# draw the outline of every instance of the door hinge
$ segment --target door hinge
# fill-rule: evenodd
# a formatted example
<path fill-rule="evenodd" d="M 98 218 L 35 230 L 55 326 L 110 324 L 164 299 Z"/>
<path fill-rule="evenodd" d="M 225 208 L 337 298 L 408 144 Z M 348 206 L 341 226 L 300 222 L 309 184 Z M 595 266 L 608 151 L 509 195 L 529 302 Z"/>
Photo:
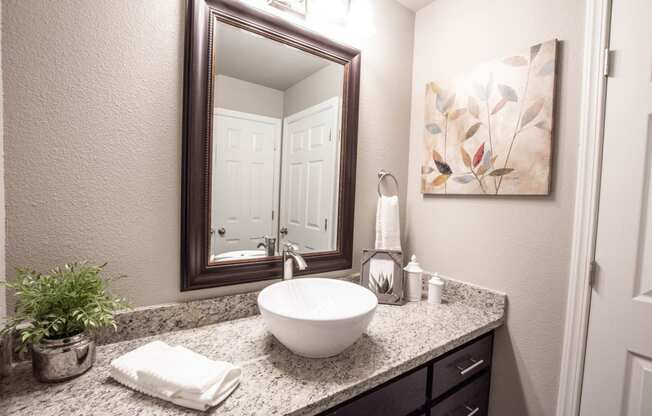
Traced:
<path fill-rule="evenodd" d="M 272 210 L 271 219 L 274 220 L 275 216 L 275 212 L 276 211 Z"/>
<path fill-rule="evenodd" d="M 597 264 L 595 260 L 592 260 L 589 266 L 589 285 L 590 287 L 594 287 L 595 281 L 595 277 L 597 268 Z"/>
<path fill-rule="evenodd" d="M 327 231 L 328 225 L 328 219 L 324 219 L 324 230 Z"/>
<path fill-rule="evenodd" d="M 603 75 L 606 77 L 610 77 L 611 71 L 611 67 L 612 61 L 611 57 L 613 52 L 609 49 L 607 47 L 604 51 L 603 60 Z"/>
<path fill-rule="evenodd" d="M 329 129 L 329 141 L 332 141 L 332 129 Z"/>

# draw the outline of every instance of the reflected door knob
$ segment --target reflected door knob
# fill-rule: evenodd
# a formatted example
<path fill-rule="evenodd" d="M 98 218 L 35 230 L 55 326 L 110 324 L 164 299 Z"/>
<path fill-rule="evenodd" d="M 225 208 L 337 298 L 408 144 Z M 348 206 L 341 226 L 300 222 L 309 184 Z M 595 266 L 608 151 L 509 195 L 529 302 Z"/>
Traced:
<path fill-rule="evenodd" d="M 220 227 L 218 230 L 218 234 L 221 236 L 224 236 L 226 232 L 225 228 L 224 227 Z"/>
<path fill-rule="evenodd" d="M 288 234 L 288 230 L 287 227 L 282 227 L 279 231 L 281 235 L 286 235 Z"/>

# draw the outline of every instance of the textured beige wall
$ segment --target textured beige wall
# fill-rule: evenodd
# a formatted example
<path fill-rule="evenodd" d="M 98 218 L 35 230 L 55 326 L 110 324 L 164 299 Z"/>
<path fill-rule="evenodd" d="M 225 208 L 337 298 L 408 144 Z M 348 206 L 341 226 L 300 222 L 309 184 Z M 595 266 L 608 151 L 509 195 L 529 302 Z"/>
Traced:
<path fill-rule="evenodd" d="M 249 82 L 222 75 L 217 75 L 215 82 L 215 94 L 214 107 L 220 108 L 278 118 L 283 118 L 284 112 L 284 92 L 282 91 Z"/>
<path fill-rule="evenodd" d="M 497 332 L 493 377 L 491 415 L 554 415 L 560 362 L 571 236 L 579 123 L 581 76 L 583 2 L 564 0 L 438 0 L 417 13 L 415 32 L 415 52 L 413 84 L 408 206 L 408 241 L 426 269 L 506 292 L 509 299 L 507 326 Z M 552 196 L 546 197 L 423 197 L 419 191 L 419 163 L 424 117 L 424 94 L 426 82 L 447 79 L 470 70 L 478 63 L 504 56 L 555 37 L 561 40 Z"/>
<path fill-rule="evenodd" d="M 54 2 L 46 0 L 5 1 L 2 25 L 5 92 L 5 127 L 7 219 L 7 264 L 11 267 L 21 265 L 44 269 L 70 260 L 87 258 L 99 262 L 109 261 L 108 272 L 129 275 L 115 285 L 118 292 L 129 297 L 138 306 L 245 291 L 261 285 L 252 285 L 179 293 L 179 229 L 184 1 L 134 0 L 70 0 Z M 361 249 L 372 245 L 375 205 L 376 171 L 383 167 L 394 171 L 405 186 L 408 148 L 409 113 L 414 15 L 392 0 L 355 0 L 351 23 L 343 29 L 320 25 L 321 32 L 351 41 L 363 50 L 357 181 L 355 244 L 356 270 Z"/>
<path fill-rule="evenodd" d="M 331 64 L 293 85 L 285 91 L 284 100 L 284 115 L 287 117 L 297 113 L 334 97 L 341 97 L 342 93 L 343 79 L 343 66 L 336 64 Z"/>

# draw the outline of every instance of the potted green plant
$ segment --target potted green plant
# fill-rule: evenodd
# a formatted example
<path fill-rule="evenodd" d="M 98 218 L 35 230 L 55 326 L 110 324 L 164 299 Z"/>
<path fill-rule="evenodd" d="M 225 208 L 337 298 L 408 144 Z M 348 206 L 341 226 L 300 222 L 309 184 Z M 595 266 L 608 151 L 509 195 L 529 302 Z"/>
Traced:
<path fill-rule="evenodd" d="M 108 280 L 102 277 L 101 273 L 105 265 L 99 266 L 89 265 L 86 261 L 57 267 L 44 275 L 29 269 L 18 268 L 15 282 L 5 284 L 14 290 L 17 299 L 16 314 L 9 318 L 1 333 L 18 333 L 19 349 L 24 350 L 31 346 L 33 372 L 35 377 L 41 382 L 55 382 L 67 380 L 80 375 L 92 367 L 95 356 L 95 343 L 89 336 L 89 331 L 110 326 L 117 328 L 114 316 L 114 311 L 128 307 L 123 299 L 112 296 L 107 289 Z"/>

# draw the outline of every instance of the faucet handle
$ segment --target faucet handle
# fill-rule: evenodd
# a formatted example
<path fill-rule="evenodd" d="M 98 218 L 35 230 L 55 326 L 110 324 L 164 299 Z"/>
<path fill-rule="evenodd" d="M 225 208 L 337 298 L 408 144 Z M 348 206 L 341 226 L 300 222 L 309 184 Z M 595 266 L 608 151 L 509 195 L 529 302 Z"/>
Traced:
<path fill-rule="evenodd" d="M 276 243 L 276 238 L 268 235 L 264 235 L 264 236 L 257 237 L 253 237 L 253 239 L 263 240 L 265 243 L 270 242 Z"/>
<path fill-rule="evenodd" d="M 288 242 L 283 244 L 283 251 L 293 253 L 297 252 L 299 249 L 300 248 L 296 245 Z"/>

